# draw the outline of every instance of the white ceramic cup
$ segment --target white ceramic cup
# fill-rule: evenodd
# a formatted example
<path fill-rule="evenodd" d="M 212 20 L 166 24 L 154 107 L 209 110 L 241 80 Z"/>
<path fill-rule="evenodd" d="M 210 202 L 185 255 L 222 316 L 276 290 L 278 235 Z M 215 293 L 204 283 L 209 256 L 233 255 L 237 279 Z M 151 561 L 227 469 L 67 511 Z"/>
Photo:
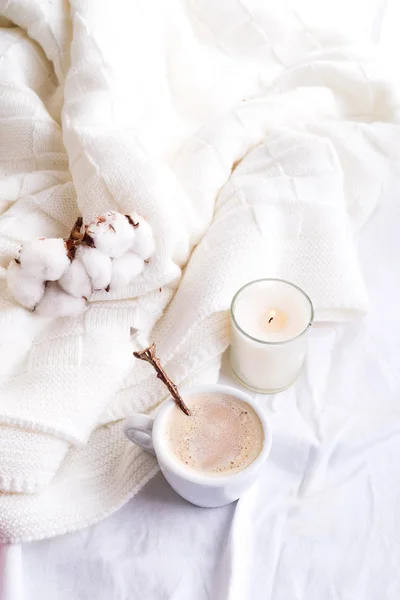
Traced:
<path fill-rule="evenodd" d="M 264 436 L 263 446 L 260 453 L 253 462 L 241 471 L 228 475 L 207 475 L 185 466 L 174 454 L 170 448 L 166 435 L 168 420 L 175 403 L 172 398 L 166 401 L 159 410 L 155 418 L 140 414 L 136 414 L 126 418 L 124 431 L 128 439 L 156 456 L 160 469 L 171 486 L 178 494 L 193 504 L 202 507 L 216 507 L 228 504 L 236 500 L 254 484 L 258 477 L 261 469 L 269 454 L 271 446 L 271 432 L 265 414 L 247 394 L 237 389 L 221 385 L 200 385 L 181 392 L 183 399 L 187 399 L 191 396 L 203 393 L 214 393 L 227 394 L 251 406 L 256 413 L 262 425 Z"/>

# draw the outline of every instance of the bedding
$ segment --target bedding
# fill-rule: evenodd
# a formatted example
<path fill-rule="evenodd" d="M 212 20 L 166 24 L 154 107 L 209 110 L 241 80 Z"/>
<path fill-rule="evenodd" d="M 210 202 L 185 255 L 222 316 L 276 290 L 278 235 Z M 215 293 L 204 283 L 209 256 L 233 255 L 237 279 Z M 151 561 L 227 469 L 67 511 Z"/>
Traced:
<path fill-rule="evenodd" d="M 319 325 L 311 329 L 306 367 L 294 387 L 276 396 L 255 396 L 268 413 L 273 435 L 272 452 L 257 486 L 236 504 L 206 511 L 190 505 L 176 495 L 160 473 L 120 510 L 99 523 L 77 532 L 29 544 L 3 546 L 3 587 L 3 600 L 65 600 L 96 597 L 100 600 L 188 600 L 355 600 L 398 600 L 400 593 L 398 500 L 400 489 L 397 457 L 400 451 L 399 371 L 400 315 L 398 308 L 400 275 L 396 267 L 400 249 L 398 233 L 400 193 L 394 179 L 359 238 L 360 264 L 372 306 L 369 315 L 357 321 Z M 236 386 L 224 358 L 220 382 Z"/>
<path fill-rule="evenodd" d="M 262 276 L 282 277 L 300 285 L 313 299 L 318 323 L 347 321 L 365 313 L 371 307 L 354 242 L 385 195 L 391 181 L 399 182 L 398 94 L 391 67 L 371 41 L 370 23 L 363 20 L 353 28 L 335 21 L 330 10 L 311 10 L 307 2 L 211 1 L 84 2 L 4 0 L 0 3 L 0 170 L 0 263 L 2 267 L 0 298 L 0 530 L 4 543 L 42 539 L 84 527 L 109 515 L 137 493 L 157 471 L 154 459 L 123 440 L 122 419 L 132 411 L 152 412 L 166 395 L 145 364 L 134 363 L 129 333 L 132 326 L 157 343 L 159 354 L 171 376 L 181 385 L 217 380 L 222 355 L 229 342 L 229 303 L 235 291 L 246 281 Z M 66 236 L 79 214 L 87 222 L 108 209 L 126 213 L 137 211 L 151 224 L 156 238 L 156 252 L 138 280 L 121 293 L 94 292 L 86 313 L 78 318 L 47 320 L 16 305 L 5 286 L 5 270 L 23 242 L 36 237 Z"/>

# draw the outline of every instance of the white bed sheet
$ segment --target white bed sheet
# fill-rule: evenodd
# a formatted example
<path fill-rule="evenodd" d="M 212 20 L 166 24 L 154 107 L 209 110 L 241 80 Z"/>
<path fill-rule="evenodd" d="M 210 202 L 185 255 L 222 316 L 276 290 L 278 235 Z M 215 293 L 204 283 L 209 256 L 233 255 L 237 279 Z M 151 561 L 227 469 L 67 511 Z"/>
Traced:
<path fill-rule="evenodd" d="M 400 266 L 400 191 L 393 186 L 382 191 L 382 199 L 375 214 L 363 230 L 359 242 L 360 257 L 371 300 L 371 312 L 364 320 L 335 326 L 314 327 L 311 333 L 307 365 L 295 386 L 281 395 L 257 397 L 270 415 L 274 438 L 271 456 L 257 485 L 236 504 L 218 509 L 201 509 L 191 506 L 176 495 L 159 474 L 121 510 L 93 527 L 53 539 L 19 546 L 0 547 L 0 600 L 9 600 L 239 600 L 400 600 L 400 369 Z M 383 2 L 372 32 L 393 57 L 399 45 L 396 17 L 399 7 L 393 2 Z M 226 360 L 220 380 L 232 383 Z"/>
<path fill-rule="evenodd" d="M 6 548 L 2 548 L 3 589 L 2 600 L 137 600 L 398 600 L 400 596 L 400 410 L 400 308 L 399 231 L 400 217 L 400 189 L 385 189 L 378 209 L 363 231 L 359 243 L 361 260 L 371 299 L 371 312 L 365 319 L 341 325 L 315 327 L 311 333 L 307 365 L 295 387 L 279 395 L 257 397 L 270 413 L 273 435 L 272 453 L 258 484 L 236 504 L 218 509 L 199 509 L 178 498 L 159 474 L 119 512 L 90 528 L 50 540 Z M 229 367 L 225 364 L 221 380 L 229 381 Z"/>

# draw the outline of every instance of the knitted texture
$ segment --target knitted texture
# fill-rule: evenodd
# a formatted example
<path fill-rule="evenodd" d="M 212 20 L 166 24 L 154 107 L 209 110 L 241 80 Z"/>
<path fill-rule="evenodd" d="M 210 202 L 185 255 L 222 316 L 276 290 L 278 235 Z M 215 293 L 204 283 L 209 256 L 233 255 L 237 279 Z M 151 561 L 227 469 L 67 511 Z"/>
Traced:
<path fill-rule="evenodd" d="M 278 276 L 296 282 L 312 297 L 318 319 L 345 319 L 366 311 L 368 303 L 354 245 L 353 234 L 372 214 L 386 180 L 398 171 L 397 93 L 372 50 L 329 30 L 329 23 L 308 22 L 300 6 L 259 0 L 180 2 L 72 1 L 0 0 L 0 151 L 0 509 L 0 529 L 2 541 L 33 540 L 87 526 L 118 508 L 157 471 L 154 459 L 123 439 L 121 419 L 135 411 L 152 412 L 165 397 L 165 390 L 147 365 L 133 360 L 129 331 L 134 326 L 158 344 L 158 352 L 169 374 L 181 385 L 217 380 L 221 354 L 229 343 L 229 304 L 236 289 L 253 278 Z M 87 312 L 79 317 L 47 320 L 17 305 L 7 290 L 3 271 L 24 241 L 39 237 L 66 237 L 79 214 L 86 223 L 107 210 L 141 214 L 155 231 L 156 252 L 134 283 L 121 291 L 93 293 Z"/>

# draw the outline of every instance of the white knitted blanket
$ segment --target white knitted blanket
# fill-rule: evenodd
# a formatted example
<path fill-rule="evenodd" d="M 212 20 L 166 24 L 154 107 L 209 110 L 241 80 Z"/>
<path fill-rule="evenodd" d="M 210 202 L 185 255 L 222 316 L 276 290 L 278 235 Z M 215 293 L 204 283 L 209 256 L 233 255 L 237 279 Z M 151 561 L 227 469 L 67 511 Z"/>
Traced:
<path fill-rule="evenodd" d="M 0 0 L 0 385 L 0 538 L 8 541 L 39 539 L 86 526 L 116 510 L 157 471 L 154 459 L 123 440 L 121 418 L 135 411 L 152 411 L 166 394 L 147 364 L 133 361 L 129 327 L 143 329 L 158 345 L 159 354 L 172 377 L 180 384 L 217 379 L 220 357 L 229 342 L 228 306 L 236 288 L 255 277 L 280 276 L 301 285 L 313 299 L 318 319 L 344 319 L 366 310 L 367 301 L 353 241 L 354 232 L 372 213 L 388 177 L 398 176 L 400 136 L 396 123 L 397 97 L 373 48 L 353 43 L 343 20 L 339 29 L 331 28 L 329 11 L 309 11 L 309 3 L 256 0 L 197 1 L 173 0 L 94 0 L 65 2 L 61 0 Z M 79 213 L 86 222 L 108 209 L 142 214 L 154 228 L 157 251 L 136 283 L 121 293 L 94 292 L 87 312 L 78 319 L 44 320 L 17 305 L 5 288 L 4 269 L 23 241 L 40 236 L 66 236 Z"/>

